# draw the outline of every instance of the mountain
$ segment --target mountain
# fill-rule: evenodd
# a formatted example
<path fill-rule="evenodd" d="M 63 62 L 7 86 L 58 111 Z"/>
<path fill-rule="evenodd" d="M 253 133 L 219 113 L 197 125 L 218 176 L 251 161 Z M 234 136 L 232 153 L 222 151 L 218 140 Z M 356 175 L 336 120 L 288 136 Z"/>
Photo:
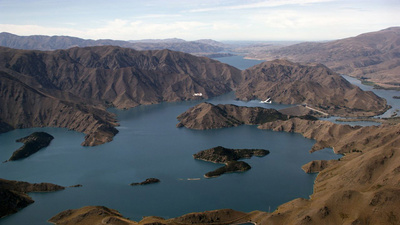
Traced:
<path fill-rule="evenodd" d="M 77 48 L 47 52 L 27 50 L 19 50 L 0 47 L 0 104 L 9 106 L 0 111 L 0 130 L 6 131 L 12 129 L 19 128 L 49 126 L 66 127 L 87 134 L 83 145 L 96 145 L 110 141 L 118 131 L 113 127 L 117 125 L 113 114 L 106 111 L 106 107 L 128 108 L 143 104 L 152 104 L 167 101 L 178 101 L 202 98 L 207 98 L 230 92 L 241 80 L 241 71 L 235 68 L 211 59 L 168 50 L 148 51 L 137 51 L 132 49 L 109 46 L 99 46 L 95 47 Z M 202 97 L 194 96 L 194 93 L 202 93 Z"/>
<path fill-rule="evenodd" d="M 184 127 L 192 129 L 197 129 L 201 130 L 237 126 L 244 124 L 251 125 L 260 124 L 271 121 L 278 120 L 284 120 L 288 118 L 287 116 L 282 114 L 274 109 L 267 109 L 259 107 L 243 107 L 232 105 L 222 105 L 224 104 L 215 105 L 208 103 L 200 103 L 181 114 L 176 118 L 180 121 L 177 125 L 177 127 Z"/>
<path fill-rule="evenodd" d="M 211 40 L 186 41 L 181 39 L 153 39 L 134 41 L 124 41 L 104 39 L 97 40 L 85 39 L 67 36 L 46 36 L 42 35 L 22 36 L 18 36 L 10 33 L 2 32 L 0 35 L 0 46 L 18 49 L 33 50 L 49 50 L 66 49 L 74 47 L 80 47 L 99 46 L 110 45 L 128 48 L 132 48 L 136 50 L 158 50 L 167 49 L 189 53 L 214 53 L 222 51 L 225 49 L 225 44 Z"/>
<path fill-rule="evenodd" d="M 271 97 L 272 102 L 287 104 L 306 104 L 311 107 L 333 115 L 348 116 L 368 116 L 377 115 L 386 111 L 387 107 L 385 99 L 378 97 L 372 92 L 365 92 L 356 86 L 351 84 L 338 74 L 321 64 L 305 64 L 295 63 L 285 60 L 274 60 L 267 62 L 261 63 L 243 71 L 243 81 L 238 87 L 236 91 L 236 95 L 239 99 L 248 100 L 257 98 L 263 100 Z"/>
<path fill-rule="evenodd" d="M 320 43 L 321 42 L 307 42 L 293 45 L 277 49 L 269 50 L 260 50 L 249 54 L 249 57 L 270 60 L 284 58 L 298 62 L 307 62 L 320 63 L 324 64 L 338 73 L 345 74 L 361 79 L 372 82 L 380 86 L 387 88 L 400 88 L 400 27 L 392 27 L 380 31 L 361 34 L 357 36 L 338 40 Z"/>

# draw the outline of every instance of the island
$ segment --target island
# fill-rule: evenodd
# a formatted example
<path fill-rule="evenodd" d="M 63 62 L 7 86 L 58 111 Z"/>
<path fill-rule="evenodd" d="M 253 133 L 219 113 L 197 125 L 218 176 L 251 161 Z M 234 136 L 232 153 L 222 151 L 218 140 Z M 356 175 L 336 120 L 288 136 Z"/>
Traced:
<path fill-rule="evenodd" d="M 212 171 L 205 174 L 204 177 L 209 178 L 213 177 L 217 177 L 225 173 L 239 172 L 243 172 L 252 168 L 248 163 L 241 161 L 237 161 L 245 158 L 250 158 L 254 156 L 262 157 L 269 154 L 269 150 L 259 149 L 230 149 L 220 146 L 216 147 L 201 151 L 193 155 L 194 159 L 196 159 L 216 163 L 226 164 L 224 166 Z"/>
<path fill-rule="evenodd" d="M 133 186 L 142 185 L 146 185 L 155 183 L 159 183 L 160 181 L 159 179 L 155 178 L 148 178 L 144 181 L 139 183 L 132 183 L 129 185 Z"/>
<path fill-rule="evenodd" d="M 26 158 L 42 149 L 42 148 L 47 147 L 54 138 L 53 136 L 45 132 L 35 132 L 30 135 L 19 139 L 15 141 L 24 143 L 24 145 L 14 152 L 12 156 L 5 162 L 12 161 L 21 159 Z"/>
<path fill-rule="evenodd" d="M 205 102 L 206 103 L 201 103 L 189 109 L 185 112 L 179 115 L 177 118 L 180 122 L 175 126 L 180 127 L 185 127 L 191 129 L 203 130 L 237 126 L 245 124 L 248 125 L 255 125 L 278 120 L 286 120 L 290 117 L 281 113 L 274 109 L 268 109 L 260 107 L 252 107 L 238 106 L 230 104 L 221 104 L 215 105 Z"/>

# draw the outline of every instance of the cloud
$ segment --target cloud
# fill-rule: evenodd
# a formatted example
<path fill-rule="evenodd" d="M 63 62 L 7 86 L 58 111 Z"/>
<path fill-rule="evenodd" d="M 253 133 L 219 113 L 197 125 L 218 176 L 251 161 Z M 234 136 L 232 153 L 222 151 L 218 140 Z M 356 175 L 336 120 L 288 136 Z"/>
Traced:
<path fill-rule="evenodd" d="M 220 6 L 205 8 L 201 8 L 197 9 L 189 10 L 189 12 L 208 12 L 213 11 L 232 10 L 253 9 L 266 8 L 283 6 L 292 5 L 304 5 L 318 3 L 329 2 L 334 0 L 266 0 L 268 1 L 264 1 L 253 3 L 234 5 L 224 6 Z"/>

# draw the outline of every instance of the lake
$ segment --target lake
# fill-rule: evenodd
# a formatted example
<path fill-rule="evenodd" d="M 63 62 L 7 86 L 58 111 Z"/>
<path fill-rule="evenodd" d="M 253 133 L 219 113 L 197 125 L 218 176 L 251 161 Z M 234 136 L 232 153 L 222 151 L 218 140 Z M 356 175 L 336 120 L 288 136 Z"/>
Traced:
<path fill-rule="evenodd" d="M 176 128 L 178 114 L 203 101 L 189 101 L 136 107 L 128 110 L 109 110 L 116 113 L 120 122 L 119 131 L 112 142 L 97 147 L 83 147 L 79 145 L 84 139 L 84 134 L 61 128 L 38 128 L 14 130 L 0 135 L 1 150 L 0 161 L 6 161 L 22 144 L 14 141 L 35 131 L 46 131 L 55 137 L 50 146 L 23 160 L 0 164 L 0 178 L 33 182 L 49 182 L 65 186 L 83 184 L 81 188 L 68 188 L 62 191 L 47 193 L 29 193 L 35 202 L 14 215 L 0 219 L 0 224 L 47 224 L 47 219 L 64 210 L 78 208 L 89 205 L 101 205 L 118 210 L 126 217 L 138 221 L 144 216 L 154 215 L 169 218 L 192 212 L 226 208 L 249 212 L 255 210 L 272 211 L 281 204 L 299 197 L 308 198 L 312 193 L 314 180 L 317 174 L 306 174 L 301 169 L 302 165 L 312 160 L 323 159 L 338 159 L 340 155 L 335 155 L 331 149 L 322 150 L 311 154 L 308 152 L 315 142 L 298 134 L 260 130 L 255 126 L 246 125 L 237 127 L 202 131 Z M 244 160 L 252 166 L 252 170 L 242 173 L 225 174 L 218 178 L 204 179 L 204 174 L 223 165 L 206 162 L 193 159 L 192 155 L 202 150 L 220 145 L 229 148 L 260 148 L 270 150 L 270 154 L 261 158 L 256 157 Z M 232 104 L 248 106 L 260 106 L 280 109 L 288 106 L 277 104 L 262 104 L 257 101 L 244 102 L 234 100 L 234 92 L 208 100 L 214 104 Z M 145 186 L 129 186 L 133 182 L 140 182 L 151 177 L 159 178 L 162 182 Z M 241 59 L 245 63 L 252 64 L 256 62 Z M 223 60 L 241 60 L 227 57 Z"/>

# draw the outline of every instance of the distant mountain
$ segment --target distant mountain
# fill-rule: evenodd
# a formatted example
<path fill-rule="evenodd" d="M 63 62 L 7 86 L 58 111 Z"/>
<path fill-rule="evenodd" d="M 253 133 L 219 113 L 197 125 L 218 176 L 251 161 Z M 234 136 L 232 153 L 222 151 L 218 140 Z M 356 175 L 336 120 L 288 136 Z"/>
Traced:
<path fill-rule="evenodd" d="M 0 47 L 0 104 L 7 107 L 0 109 L 0 130 L 4 132 L 11 129 L 19 128 L 49 126 L 66 127 L 87 134 L 83 145 L 96 145 L 110 141 L 118 131 L 113 127 L 117 125 L 112 114 L 106 111 L 106 107 L 128 108 L 143 104 L 152 104 L 165 101 L 169 102 L 212 97 L 232 91 L 235 86 L 241 82 L 241 71 L 233 67 L 205 57 L 197 57 L 189 54 L 167 50 L 145 51 L 138 51 L 131 49 L 112 46 L 100 46 L 96 47 L 76 48 L 47 52 L 27 50 L 19 50 Z M 194 93 L 202 93 L 202 97 L 194 96 Z"/>
<path fill-rule="evenodd" d="M 333 41 L 321 43 L 313 42 L 309 42 L 297 44 L 273 50 L 267 49 L 265 51 L 258 49 L 258 51 L 250 53 L 248 57 L 270 60 L 281 58 L 285 58 L 297 62 L 307 62 L 320 63 L 324 64 L 338 73 L 345 74 L 369 81 L 386 88 L 400 88 L 400 27 L 393 27 L 379 31 L 362 34 L 354 37 Z"/>
<path fill-rule="evenodd" d="M 236 90 L 236 96 L 242 100 L 260 99 L 264 100 L 270 97 L 273 102 L 288 104 L 306 104 L 309 106 L 333 115 L 350 116 L 367 116 L 376 115 L 384 112 L 387 108 L 385 100 L 377 96 L 372 92 L 365 92 L 356 86 L 351 84 L 338 74 L 321 64 L 303 64 L 295 63 L 285 60 L 276 60 L 262 63 L 243 71 L 243 81 Z"/>
<path fill-rule="evenodd" d="M 189 53 L 213 53 L 223 51 L 225 46 L 224 44 L 211 40 L 186 41 L 181 39 L 152 39 L 133 41 L 124 41 L 103 39 L 97 40 L 84 39 L 67 36 L 46 36 L 42 35 L 24 36 L 18 36 L 10 33 L 2 32 L 0 35 L 0 46 L 18 49 L 33 50 L 51 50 L 66 49 L 74 47 L 102 46 L 106 45 L 110 45 L 136 49 L 137 50 L 158 50 L 167 49 Z"/>

